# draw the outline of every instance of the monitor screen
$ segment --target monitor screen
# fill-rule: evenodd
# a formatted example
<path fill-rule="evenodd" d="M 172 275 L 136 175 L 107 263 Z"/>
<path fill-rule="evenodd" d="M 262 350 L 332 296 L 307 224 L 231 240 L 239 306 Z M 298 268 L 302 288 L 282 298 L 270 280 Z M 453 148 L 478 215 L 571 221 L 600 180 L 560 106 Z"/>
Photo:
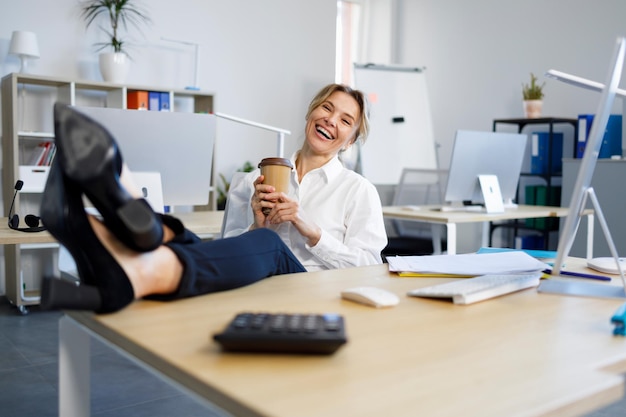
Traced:
<path fill-rule="evenodd" d="M 496 175 L 503 199 L 505 203 L 513 202 L 516 196 L 522 165 L 526 151 L 527 135 L 513 133 L 459 130 L 457 131 L 451 159 L 444 201 L 451 203 L 462 203 L 480 204 L 484 203 L 478 177 L 480 175 Z"/>
<path fill-rule="evenodd" d="M 180 112 L 172 112 L 129 110 L 99 107 L 77 107 L 75 108 L 105 126 L 119 144 L 123 159 L 131 171 L 152 172 L 160 172 L 163 191 L 163 203 L 168 206 L 188 206 L 208 204 L 211 182 L 213 153 L 215 138 L 215 115 Z"/>

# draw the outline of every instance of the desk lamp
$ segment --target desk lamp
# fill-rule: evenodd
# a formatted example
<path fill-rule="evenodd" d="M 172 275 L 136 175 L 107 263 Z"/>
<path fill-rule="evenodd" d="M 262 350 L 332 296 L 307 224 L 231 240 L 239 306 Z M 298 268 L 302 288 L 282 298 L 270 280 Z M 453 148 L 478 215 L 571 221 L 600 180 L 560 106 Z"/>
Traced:
<path fill-rule="evenodd" d="M 20 73 L 26 73 L 27 65 L 27 58 L 38 58 L 40 57 L 37 37 L 35 33 L 27 31 L 13 31 L 10 45 L 9 54 L 18 56 L 21 62 Z"/>
<path fill-rule="evenodd" d="M 271 131 L 277 133 L 277 157 L 283 157 L 284 153 L 284 142 L 285 136 L 292 133 L 288 130 L 267 125 L 251 121 L 222 113 L 215 112 L 214 115 L 217 117 L 225 119 L 246 125 L 252 126 L 263 129 Z"/>

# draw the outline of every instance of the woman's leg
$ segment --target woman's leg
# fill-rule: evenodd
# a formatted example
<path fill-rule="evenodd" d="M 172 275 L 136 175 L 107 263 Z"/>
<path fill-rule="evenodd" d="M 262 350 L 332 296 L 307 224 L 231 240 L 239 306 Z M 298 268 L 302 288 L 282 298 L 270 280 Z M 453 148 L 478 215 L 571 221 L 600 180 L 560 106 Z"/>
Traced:
<path fill-rule="evenodd" d="M 237 288 L 254 283 L 270 276 L 290 273 L 305 272 L 305 269 L 276 233 L 268 229 L 258 229 L 236 237 L 211 241 L 202 241 L 192 233 L 186 230 L 182 231 L 176 224 L 183 225 L 176 219 L 170 216 L 164 223 L 168 230 L 171 226 L 175 234 L 174 239 L 151 252 L 139 253 L 129 249 L 116 239 L 104 225 L 94 218 L 89 218 L 93 229 L 98 238 L 124 271 L 132 285 L 136 299 L 147 297 L 153 299 L 170 300 Z"/>
<path fill-rule="evenodd" d="M 257 229 L 236 237 L 196 243 L 179 243 L 175 240 L 164 245 L 175 253 L 184 268 L 177 290 L 169 294 L 149 298 L 173 299 L 232 289 L 251 284 L 271 276 L 293 273 L 306 272 L 303 266 L 275 232 L 268 229 Z"/>

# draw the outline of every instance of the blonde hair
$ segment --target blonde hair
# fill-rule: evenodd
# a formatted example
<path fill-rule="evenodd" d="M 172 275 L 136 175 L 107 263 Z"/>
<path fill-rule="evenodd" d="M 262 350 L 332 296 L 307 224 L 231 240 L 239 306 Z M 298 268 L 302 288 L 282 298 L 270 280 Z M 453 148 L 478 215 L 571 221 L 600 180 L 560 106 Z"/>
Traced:
<path fill-rule="evenodd" d="M 324 102 L 328 99 L 329 96 L 336 92 L 343 92 L 355 99 L 360 109 L 358 122 L 359 124 L 356 135 L 353 142 L 360 139 L 362 143 L 364 143 L 369 133 L 369 110 L 366 98 L 363 92 L 342 84 L 329 84 L 320 90 L 310 103 L 306 115 L 305 120 L 307 120 L 313 111 Z"/>

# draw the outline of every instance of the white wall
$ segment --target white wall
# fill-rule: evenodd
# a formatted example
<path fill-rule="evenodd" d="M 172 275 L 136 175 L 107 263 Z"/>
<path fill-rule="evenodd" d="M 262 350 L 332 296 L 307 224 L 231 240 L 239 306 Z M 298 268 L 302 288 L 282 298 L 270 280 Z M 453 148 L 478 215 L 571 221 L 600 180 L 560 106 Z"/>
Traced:
<path fill-rule="evenodd" d="M 304 113 L 309 100 L 319 87 L 334 80 L 336 2 L 332 0 L 266 0 L 262 2 L 246 0 L 179 0 L 175 2 L 164 0 L 144 0 L 139 3 L 148 9 L 154 23 L 139 33 L 135 31 L 131 34 L 133 64 L 127 82 L 131 84 L 182 88 L 193 83 L 193 53 L 191 47 L 161 41 L 161 36 L 200 43 L 200 89 L 216 93 L 215 110 L 291 130 L 293 134 L 287 140 L 287 152 L 295 150 L 302 135 Z M 19 70 L 19 59 L 7 55 L 12 30 L 18 29 L 36 31 L 40 42 L 41 58 L 32 62 L 31 72 L 36 74 L 100 80 L 94 43 L 102 41 L 101 32 L 94 24 L 86 31 L 75 0 L 27 0 L 19 2 L 0 0 L 0 71 L 2 75 Z M 218 124 L 218 156 L 216 167 L 218 172 L 230 173 L 247 160 L 255 161 L 275 152 L 275 135 L 220 120 Z"/>
<path fill-rule="evenodd" d="M 293 134 L 287 137 L 285 149 L 288 156 L 298 148 L 303 138 L 304 116 L 309 100 L 324 84 L 334 81 L 336 0 L 176 0 L 144 0 L 139 3 L 148 8 L 153 24 L 139 33 L 133 31 L 132 66 L 127 82 L 131 84 L 170 88 L 183 88 L 193 82 L 193 53 L 190 48 L 162 41 L 161 36 L 201 43 L 199 85 L 201 89 L 215 93 L 215 110 L 290 130 Z M 19 59 L 7 55 L 12 30 L 31 30 L 38 34 L 41 58 L 31 63 L 29 72 L 40 75 L 101 80 L 97 67 L 97 54 L 92 44 L 103 40 L 96 24 L 86 30 L 80 17 L 77 0 L 0 0 L 0 76 L 19 70 Z M 274 156 L 276 149 L 276 134 L 218 119 L 215 170 L 229 176 L 246 161 L 256 162 L 267 156 Z M 0 281 L 0 293 L 4 293 L 4 282 Z"/>
<path fill-rule="evenodd" d="M 435 138 L 440 144 L 440 161 L 443 168 L 448 166 L 456 129 L 491 130 L 493 118 L 523 118 L 521 99 L 521 83 L 529 81 L 529 73 L 533 72 L 546 82 L 543 115 L 548 116 L 575 118 L 582 113 L 594 113 L 598 103 L 599 94 L 570 86 L 556 80 L 546 80 L 543 74 L 549 69 L 555 69 L 603 82 L 607 76 L 608 66 L 617 36 L 626 36 L 626 2 L 622 0 L 600 0 L 592 2 L 584 0 L 535 0 L 513 1 L 489 0 L 395 0 L 400 11 L 395 15 L 403 19 L 396 27 L 401 31 L 397 36 L 398 64 L 427 67 L 427 76 Z M 475 249 L 475 239 L 472 233 L 460 233 L 471 237 L 468 242 L 461 242 L 460 250 L 470 251 Z M 623 110 L 621 100 L 617 100 L 614 111 L 619 113 Z M 620 85 L 626 85 L 626 78 Z"/>

